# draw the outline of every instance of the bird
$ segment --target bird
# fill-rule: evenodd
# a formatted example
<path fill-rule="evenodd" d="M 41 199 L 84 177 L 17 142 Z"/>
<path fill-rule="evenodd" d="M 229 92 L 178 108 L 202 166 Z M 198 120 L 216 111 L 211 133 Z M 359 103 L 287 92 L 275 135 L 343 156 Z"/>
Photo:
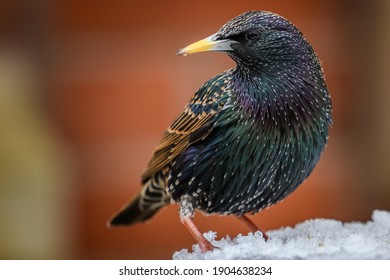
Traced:
<path fill-rule="evenodd" d="M 273 12 L 254 10 L 241 14 L 224 24 L 216 33 L 179 50 L 177 54 L 185 56 L 191 54 L 211 51 L 224 53 L 235 62 L 235 66 L 217 75 L 206 82 L 197 90 L 183 110 L 166 130 L 142 176 L 142 187 L 137 195 L 109 220 L 109 226 L 125 226 L 147 221 L 155 215 L 161 208 L 174 203 L 178 204 L 180 221 L 191 232 L 203 253 L 217 248 L 203 236 L 193 221 L 196 210 L 208 215 L 234 215 L 243 221 L 253 230 L 260 230 L 248 217 L 280 201 L 290 194 L 311 174 L 327 144 L 329 131 L 333 121 L 331 99 L 325 80 L 322 64 L 313 48 L 298 28 L 285 18 Z M 269 238 L 262 230 L 264 239 Z"/>

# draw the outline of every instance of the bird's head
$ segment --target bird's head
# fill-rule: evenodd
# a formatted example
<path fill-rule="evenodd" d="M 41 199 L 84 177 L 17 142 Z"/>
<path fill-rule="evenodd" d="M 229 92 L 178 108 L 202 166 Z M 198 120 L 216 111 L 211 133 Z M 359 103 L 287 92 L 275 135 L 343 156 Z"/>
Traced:
<path fill-rule="evenodd" d="M 301 32 L 286 19 L 276 14 L 262 11 L 251 11 L 240 15 L 226 23 L 218 32 L 204 39 L 194 43 L 180 50 L 177 54 L 182 55 L 186 55 L 200 52 L 211 51 L 225 52 L 236 61 L 238 67 L 245 70 L 252 69 L 263 71 L 276 70 L 277 73 L 282 68 L 312 61 L 316 59 L 314 52 L 303 36 Z"/>
<path fill-rule="evenodd" d="M 264 120 L 269 119 L 269 123 L 274 122 L 273 128 L 286 124 L 286 119 L 288 116 L 288 125 L 295 128 L 306 126 L 309 119 L 311 124 L 324 122 L 327 126 L 331 121 L 331 104 L 320 61 L 312 48 L 299 30 L 285 18 L 273 13 L 261 11 L 250 11 L 236 17 L 225 24 L 214 34 L 204 39 L 194 43 L 180 50 L 178 55 L 184 55 L 208 51 L 215 51 L 227 53 L 238 65 L 229 72 L 231 79 L 230 83 L 237 99 L 237 104 L 252 116 L 257 116 Z M 317 119 L 313 121 L 314 115 Z M 289 127 L 285 129 L 289 131 Z"/>

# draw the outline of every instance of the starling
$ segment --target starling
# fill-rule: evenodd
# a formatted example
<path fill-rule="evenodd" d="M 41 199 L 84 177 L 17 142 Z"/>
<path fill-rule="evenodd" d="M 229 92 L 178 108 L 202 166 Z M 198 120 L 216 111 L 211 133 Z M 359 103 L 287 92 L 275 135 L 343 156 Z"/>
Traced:
<path fill-rule="evenodd" d="M 177 54 L 184 55 L 208 51 L 224 52 L 235 61 L 236 67 L 225 71 L 205 83 L 194 95 L 181 113 L 164 133 L 142 177 L 143 188 L 137 196 L 109 221 L 111 226 L 128 225 L 148 220 L 161 208 L 172 203 L 178 203 L 181 222 L 189 229 L 203 252 L 215 248 L 199 231 L 192 220 L 196 209 L 208 214 L 235 215 L 248 224 L 254 231 L 258 228 L 244 215 L 253 214 L 280 201 L 297 188 L 311 173 L 326 145 L 329 127 L 332 122 L 331 103 L 320 60 L 301 32 L 286 19 L 274 13 L 262 11 L 250 11 L 236 17 L 225 24 L 215 34 L 181 49 Z"/>

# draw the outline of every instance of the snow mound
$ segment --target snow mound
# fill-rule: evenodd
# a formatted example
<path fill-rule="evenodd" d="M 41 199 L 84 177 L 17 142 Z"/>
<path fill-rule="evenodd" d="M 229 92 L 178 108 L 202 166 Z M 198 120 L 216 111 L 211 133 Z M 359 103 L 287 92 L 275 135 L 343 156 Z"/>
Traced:
<path fill-rule="evenodd" d="M 372 220 L 365 223 L 356 222 L 344 223 L 335 220 L 323 219 L 308 220 L 302 223 L 298 224 L 293 228 L 287 227 L 276 230 L 268 231 L 269 240 L 265 242 L 260 232 L 250 233 L 246 236 L 240 235 L 232 239 L 228 236 L 220 240 L 216 240 L 216 233 L 211 231 L 204 234 L 207 239 L 211 241 L 213 245 L 220 249 L 202 254 L 198 245 L 193 245 L 193 252 L 183 249 L 173 254 L 173 259 L 179 260 L 190 259 L 214 259 L 218 260 L 227 259 L 390 259 L 390 212 L 381 210 L 375 210 L 372 215 Z"/>

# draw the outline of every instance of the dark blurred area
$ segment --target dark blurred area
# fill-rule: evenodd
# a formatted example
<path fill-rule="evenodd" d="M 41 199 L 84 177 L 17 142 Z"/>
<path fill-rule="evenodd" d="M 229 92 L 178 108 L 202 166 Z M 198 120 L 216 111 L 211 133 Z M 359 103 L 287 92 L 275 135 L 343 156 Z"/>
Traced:
<path fill-rule="evenodd" d="M 84 1 L 17 0 L 0 2 L 0 250 L 0 259 L 170 259 L 173 252 L 182 248 L 190 248 L 194 241 L 178 219 L 177 206 L 167 207 L 150 223 L 129 228 L 108 229 L 105 224 L 108 218 L 140 189 L 140 177 L 163 131 L 172 121 L 195 91 L 209 78 L 234 65 L 225 54 L 208 53 L 184 57 L 174 56 L 178 49 L 215 32 L 223 24 L 240 13 L 250 10 L 266 10 L 278 13 L 289 19 L 303 32 L 322 60 L 334 107 L 334 121 L 328 146 L 313 174 L 298 190 L 281 203 L 256 215 L 253 219 L 264 231 L 295 224 L 306 219 L 322 217 L 348 221 L 367 221 L 373 209 L 390 209 L 390 85 L 388 81 L 390 70 L 390 2 L 385 0 L 365 1 L 308 1 L 269 0 L 161 1 L 110 1 L 106 0 Z M 235 217 L 204 216 L 199 212 L 194 219 L 202 231 L 215 230 L 219 237 L 249 232 Z"/>

